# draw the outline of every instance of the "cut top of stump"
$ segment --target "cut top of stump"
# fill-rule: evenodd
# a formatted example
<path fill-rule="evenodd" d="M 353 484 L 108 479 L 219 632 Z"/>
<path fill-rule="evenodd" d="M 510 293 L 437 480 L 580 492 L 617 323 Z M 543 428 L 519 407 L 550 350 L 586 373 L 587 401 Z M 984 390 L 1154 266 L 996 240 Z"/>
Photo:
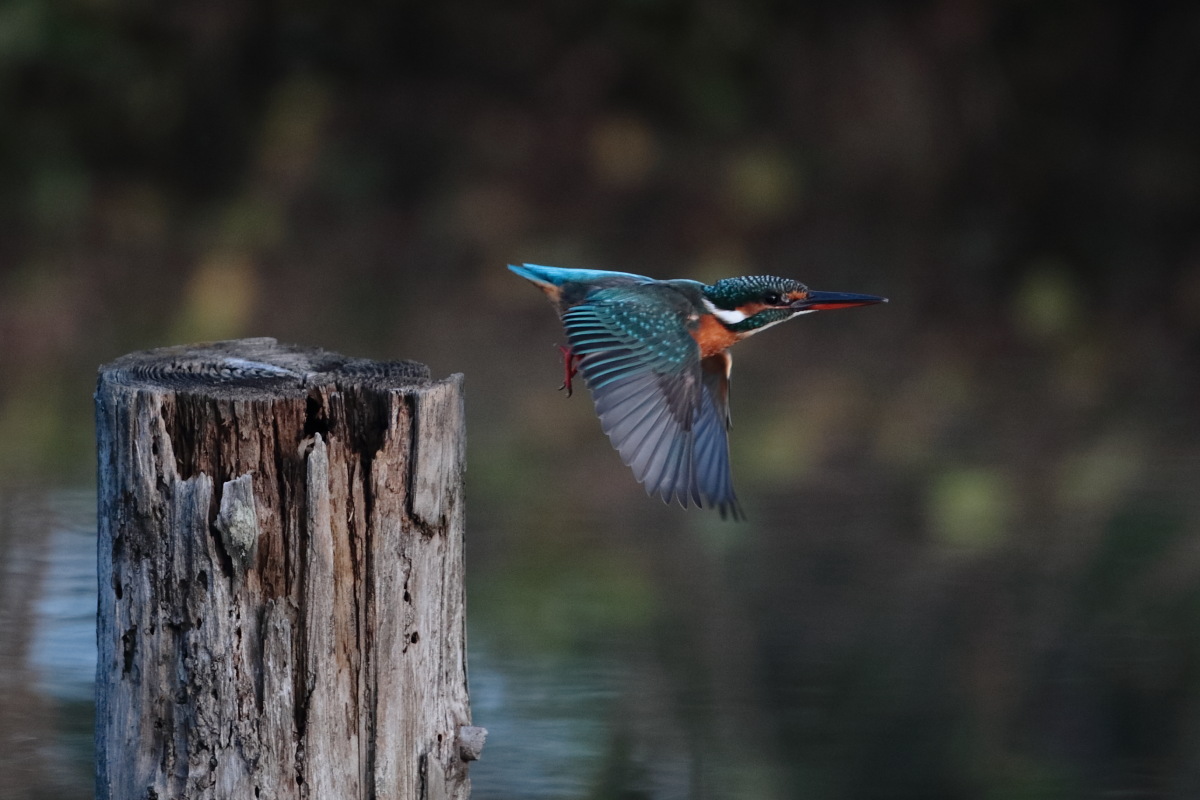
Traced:
<path fill-rule="evenodd" d="M 203 473 L 221 485 L 249 472 L 255 475 L 255 491 L 273 491 L 271 475 L 304 457 L 317 438 L 349 449 L 368 467 L 393 435 L 406 439 L 400 445 L 412 463 L 411 516 L 432 523 L 446 514 L 444 491 L 434 491 L 446 474 L 459 475 L 464 468 L 461 374 L 433 381 L 426 365 L 411 361 L 378 361 L 348 357 L 321 349 L 282 345 L 272 338 L 255 338 L 148 350 L 125 355 L 100 368 L 96 399 L 101 450 L 112 430 L 129 429 L 131 437 L 149 436 L 145 445 L 114 449 L 111 459 L 100 461 L 100 471 L 125 470 L 133 474 L 184 479 Z"/>
<path fill-rule="evenodd" d="M 155 349 L 128 354 L 99 368 L 101 381 L 136 389 L 168 390 L 247 400 L 305 394 L 312 387 L 333 384 L 350 384 L 378 390 L 409 388 L 430 383 L 429 367 L 414 361 L 379 361 L 348 357 L 322 349 L 280 344 L 275 339 L 263 337 Z"/>

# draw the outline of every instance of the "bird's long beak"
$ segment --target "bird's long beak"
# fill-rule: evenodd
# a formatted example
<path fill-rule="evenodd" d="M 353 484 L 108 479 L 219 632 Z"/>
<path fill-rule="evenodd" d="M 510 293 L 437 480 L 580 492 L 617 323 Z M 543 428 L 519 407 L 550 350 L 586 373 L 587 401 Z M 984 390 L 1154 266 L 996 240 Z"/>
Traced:
<path fill-rule="evenodd" d="M 791 303 L 791 308 L 797 311 L 811 311 L 846 308 L 888 302 L 887 298 L 876 296 L 861 294 L 815 291 L 808 291 L 807 296 Z"/>

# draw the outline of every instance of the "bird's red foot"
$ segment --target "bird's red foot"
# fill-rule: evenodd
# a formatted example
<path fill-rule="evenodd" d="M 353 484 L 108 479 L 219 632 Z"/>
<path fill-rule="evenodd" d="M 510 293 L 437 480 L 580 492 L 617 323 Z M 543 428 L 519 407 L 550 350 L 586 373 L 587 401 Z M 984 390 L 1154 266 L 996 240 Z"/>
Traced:
<path fill-rule="evenodd" d="M 571 397 L 573 393 L 572 381 L 578 370 L 578 363 L 581 357 L 580 355 L 574 354 L 569 346 L 557 345 L 563 356 L 564 362 L 564 382 L 559 388 L 560 391 L 565 389 L 567 393 L 567 397 Z"/>

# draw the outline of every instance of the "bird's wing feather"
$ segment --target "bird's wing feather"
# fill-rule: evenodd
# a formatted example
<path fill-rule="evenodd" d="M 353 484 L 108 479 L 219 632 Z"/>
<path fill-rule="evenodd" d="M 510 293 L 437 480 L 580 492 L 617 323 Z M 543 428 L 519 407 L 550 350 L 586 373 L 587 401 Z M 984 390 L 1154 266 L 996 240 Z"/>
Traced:
<path fill-rule="evenodd" d="M 649 493 L 659 495 L 664 501 L 718 507 L 724 515 L 741 516 L 730 477 L 727 437 L 727 356 L 715 356 L 702 363 L 698 346 L 686 329 L 688 309 L 671 290 L 638 293 L 605 288 L 591 294 L 586 301 L 567 310 L 562 317 L 572 351 L 580 357 L 580 369 L 592 393 L 603 428 L 622 458 Z"/>
<path fill-rule="evenodd" d="M 707 472 L 697 479 L 697 485 L 706 486 L 714 495 L 728 498 L 728 502 L 720 507 L 722 516 L 728 515 L 736 519 L 744 519 L 744 515 L 734 493 L 730 468 L 727 432 L 731 422 L 729 407 L 729 378 L 733 361 L 727 351 L 702 359 L 701 364 L 702 385 L 704 390 L 702 403 L 710 410 L 700 415 L 701 424 L 697 426 L 694 436 L 697 442 L 697 452 L 696 463 L 707 467 Z"/>

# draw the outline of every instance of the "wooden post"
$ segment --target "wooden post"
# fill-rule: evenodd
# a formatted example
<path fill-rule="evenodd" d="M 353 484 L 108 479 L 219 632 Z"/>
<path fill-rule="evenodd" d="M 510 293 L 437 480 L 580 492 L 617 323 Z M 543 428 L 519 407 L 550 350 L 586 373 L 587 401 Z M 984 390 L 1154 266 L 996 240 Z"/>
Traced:
<path fill-rule="evenodd" d="M 101 368 L 96 400 L 99 465 L 99 597 L 97 692 L 97 797 L 101 800 L 188 798 L 467 798 L 467 761 L 478 757 L 482 730 L 470 727 L 465 658 L 462 473 L 464 465 L 461 375 L 432 382 L 424 365 L 411 362 L 373 362 L 256 339 L 134 353 Z"/>

